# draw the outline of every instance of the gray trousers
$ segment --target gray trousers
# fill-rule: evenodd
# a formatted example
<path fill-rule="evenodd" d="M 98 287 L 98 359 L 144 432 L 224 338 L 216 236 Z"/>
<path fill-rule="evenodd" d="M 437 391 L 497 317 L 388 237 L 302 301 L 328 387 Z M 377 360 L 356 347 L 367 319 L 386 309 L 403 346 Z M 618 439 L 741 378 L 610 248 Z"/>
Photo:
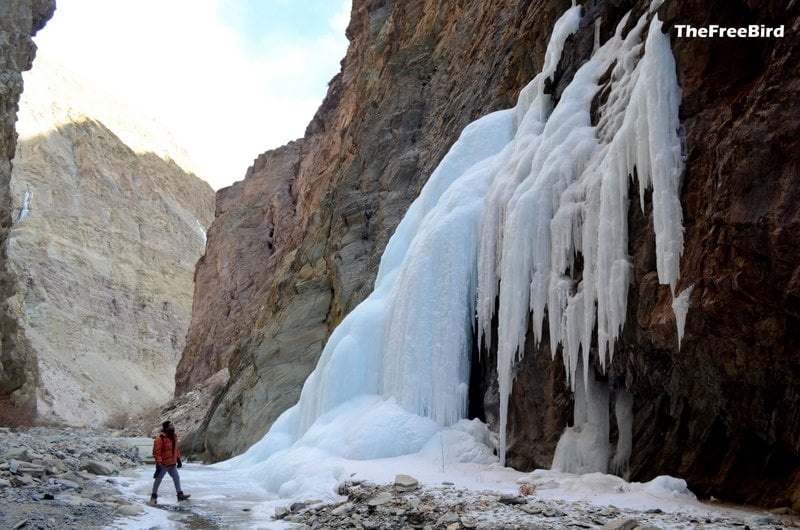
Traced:
<path fill-rule="evenodd" d="M 176 492 L 181 492 L 180 478 L 178 473 L 177 466 L 173 464 L 174 465 L 168 466 L 162 466 L 160 472 L 156 474 L 152 490 L 152 494 L 157 494 L 160 485 L 163 478 L 166 473 L 169 473 L 173 481 L 175 486 Z"/>

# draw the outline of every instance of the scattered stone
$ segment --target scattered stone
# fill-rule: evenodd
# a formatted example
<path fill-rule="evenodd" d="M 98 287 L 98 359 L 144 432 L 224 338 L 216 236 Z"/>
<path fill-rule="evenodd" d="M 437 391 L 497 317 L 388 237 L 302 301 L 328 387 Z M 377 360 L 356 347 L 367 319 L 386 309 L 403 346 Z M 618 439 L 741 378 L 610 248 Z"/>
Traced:
<path fill-rule="evenodd" d="M 383 505 L 392 501 L 394 497 L 391 493 L 387 492 L 382 492 L 367 501 L 368 506 L 374 507 Z"/>
<path fill-rule="evenodd" d="M 617 519 L 603 525 L 601 530 L 633 530 L 639 526 L 638 520 L 630 519 Z"/>
<path fill-rule="evenodd" d="M 302 502 L 296 502 L 292 504 L 291 504 L 289 509 L 292 513 L 296 513 L 299 512 L 304 509 L 308 506 L 306 503 Z"/>
<path fill-rule="evenodd" d="M 395 478 L 395 490 L 403 492 L 411 491 L 417 489 L 419 485 L 418 481 L 414 477 L 407 475 L 402 474 L 398 474 Z"/>
<path fill-rule="evenodd" d="M 523 497 L 508 495 L 501 495 L 497 502 L 507 505 L 522 505 L 528 503 Z"/>
<path fill-rule="evenodd" d="M 340 516 L 348 513 L 353 510 L 354 504 L 347 502 L 340 505 L 331 511 L 331 515 L 336 516 Z"/>
<path fill-rule="evenodd" d="M 107 476 L 114 476 L 118 475 L 118 470 L 113 466 L 103 462 L 95 461 L 89 461 L 81 468 L 87 471 L 96 475 Z"/>
<path fill-rule="evenodd" d="M 27 487 L 35 485 L 35 480 L 29 475 L 22 475 L 20 476 L 15 476 L 11 478 L 11 484 L 15 487 Z"/>
<path fill-rule="evenodd" d="M 55 478 L 55 483 L 67 489 L 79 489 L 82 487 L 79 483 L 63 478 Z"/>
<path fill-rule="evenodd" d="M 1 458 L 8 461 L 15 460 L 28 460 L 28 452 L 26 448 L 18 446 L 12 447 L 4 451 L 0 457 Z"/>
<path fill-rule="evenodd" d="M 476 520 L 469 517 L 465 516 L 462 515 L 460 518 L 460 522 L 463 527 L 467 529 L 473 529 L 477 527 L 477 522 Z"/>
<path fill-rule="evenodd" d="M 127 504 L 129 505 L 122 505 L 117 508 L 117 512 L 121 515 L 126 516 L 136 516 L 144 511 L 141 506 L 137 505 Z"/>
<path fill-rule="evenodd" d="M 539 503 L 533 503 L 529 504 L 518 505 L 518 509 L 529 514 L 536 515 L 541 513 L 547 507 Z"/>
<path fill-rule="evenodd" d="M 774 524 L 776 519 L 773 515 L 769 514 L 759 514 L 748 517 L 745 522 L 749 524 L 760 525 L 769 525 Z"/>
<path fill-rule="evenodd" d="M 276 519 L 284 519 L 289 514 L 289 510 L 287 508 L 279 506 L 275 508 L 275 512 L 274 517 Z"/>
<path fill-rule="evenodd" d="M 436 522 L 436 526 L 447 525 L 454 523 L 460 523 L 460 519 L 458 515 L 451 512 L 449 512 L 439 518 Z"/>

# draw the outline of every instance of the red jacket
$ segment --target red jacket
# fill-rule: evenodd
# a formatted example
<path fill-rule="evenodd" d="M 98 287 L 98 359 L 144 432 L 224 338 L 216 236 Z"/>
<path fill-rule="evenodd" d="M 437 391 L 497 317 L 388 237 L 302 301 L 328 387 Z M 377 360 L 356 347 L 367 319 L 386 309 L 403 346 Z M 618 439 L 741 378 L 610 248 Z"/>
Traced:
<path fill-rule="evenodd" d="M 166 466 L 175 465 L 180 457 L 180 454 L 178 444 L 178 437 L 177 433 L 174 433 L 174 443 L 165 432 L 162 431 L 154 440 L 153 451 L 153 455 L 157 464 L 162 464 Z"/>

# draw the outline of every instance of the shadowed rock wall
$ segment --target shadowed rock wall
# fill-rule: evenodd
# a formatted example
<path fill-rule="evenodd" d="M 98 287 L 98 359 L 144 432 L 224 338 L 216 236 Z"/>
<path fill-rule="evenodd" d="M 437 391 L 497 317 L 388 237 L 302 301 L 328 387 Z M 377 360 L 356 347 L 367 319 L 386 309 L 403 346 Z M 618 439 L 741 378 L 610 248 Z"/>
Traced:
<path fill-rule="evenodd" d="M 14 126 L 16 121 L 19 98 L 23 88 L 21 72 L 30 69 L 36 49 L 31 37 L 51 18 L 55 8 L 55 0 L 4 0 L 0 6 L 0 423 L 27 420 L 33 411 L 38 373 L 35 356 L 17 322 L 17 315 L 9 305 L 9 299 L 16 293 L 16 279 L 8 267 L 7 240 L 12 221 L 10 184 L 11 172 L 11 161 L 14 157 L 17 137 Z"/>

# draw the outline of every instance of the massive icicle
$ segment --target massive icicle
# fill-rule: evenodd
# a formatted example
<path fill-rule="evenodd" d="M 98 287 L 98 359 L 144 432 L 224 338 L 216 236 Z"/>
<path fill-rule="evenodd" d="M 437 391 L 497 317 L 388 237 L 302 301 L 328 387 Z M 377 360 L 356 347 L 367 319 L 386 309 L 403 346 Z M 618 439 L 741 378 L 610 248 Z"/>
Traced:
<path fill-rule="evenodd" d="M 298 404 L 284 413 L 260 442 L 231 462 L 263 477 L 265 486 L 285 496 L 302 490 L 301 479 L 337 476 L 331 469 L 322 470 L 317 463 L 330 458 L 364 459 L 385 457 L 418 451 L 436 431 L 464 417 L 474 316 L 478 317 L 478 331 L 489 344 L 495 300 L 499 298 L 498 365 L 502 401 L 501 418 L 502 452 L 513 362 L 524 341 L 530 311 L 537 342 L 541 340 L 545 310 L 549 315 L 551 344 L 563 344 L 570 382 L 578 389 L 576 433 L 588 433 L 563 442 L 564 467 L 590 471 L 608 464 L 608 387 L 587 377 L 588 353 L 583 356 L 584 378 L 577 384 L 576 372 L 581 352 L 588 352 L 594 326 L 598 331 L 602 361 L 611 349 L 624 320 L 630 265 L 627 250 L 627 211 L 629 175 L 637 168 L 642 191 L 653 183 L 660 279 L 674 288 L 681 247 L 680 207 L 677 198 L 681 162 L 676 120 L 678 93 L 668 40 L 653 21 L 645 50 L 640 39 L 648 20 L 643 17 L 623 40 L 620 29 L 577 73 L 556 104 L 544 90 L 546 79 L 554 74 L 566 39 L 579 28 L 580 7 L 572 7 L 557 21 L 547 50 L 543 71 L 522 91 L 515 109 L 493 113 L 468 126 L 427 182 L 387 245 L 372 294 L 341 322 L 326 345 L 317 366 L 304 385 Z M 595 126 L 589 111 L 602 75 L 613 68 Z M 582 281 L 573 280 L 576 254 L 583 254 Z M 618 446 L 619 460 L 624 460 L 630 449 Z"/>
<path fill-rule="evenodd" d="M 623 326 L 632 268 L 627 250 L 628 187 L 634 172 L 638 177 L 642 208 L 646 189 L 652 187 L 658 273 L 660 281 L 675 290 L 683 244 L 679 192 L 682 165 L 677 116 L 679 92 L 668 36 L 661 33 L 661 21 L 652 20 L 644 47 L 641 38 L 649 19 L 644 15 L 623 39 L 622 30 L 628 19 L 621 22 L 614 37 L 596 50 L 592 58 L 577 71 L 535 140 L 524 154 L 530 162 L 529 171 L 522 177 L 513 170 L 500 171 L 492 183 L 482 231 L 479 259 L 478 326 L 485 334 L 490 326 L 499 284 L 498 377 L 501 404 L 500 409 L 501 461 L 505 452 L 508 401 L 513 379 L 513 363 L 523 349 L 529 314 L 536 343 L 542 339 L 544 318 L 548 316 L 551 353 L 561 343 L 568 379 L 574 389 L 580 352 L 584 377 L 583 388 L 590 386 L 588 364 L 593 330 L 597 331 L 600 364 L 605 363 Z M 592 125 L 590 111 L 595 96 L 601 98 L 596 125 Z M 583 258 L 583 270 L 573 271 L 578 254 Z M 604 82 L 600 80 L 610 69 L 611 75 Z"/>

